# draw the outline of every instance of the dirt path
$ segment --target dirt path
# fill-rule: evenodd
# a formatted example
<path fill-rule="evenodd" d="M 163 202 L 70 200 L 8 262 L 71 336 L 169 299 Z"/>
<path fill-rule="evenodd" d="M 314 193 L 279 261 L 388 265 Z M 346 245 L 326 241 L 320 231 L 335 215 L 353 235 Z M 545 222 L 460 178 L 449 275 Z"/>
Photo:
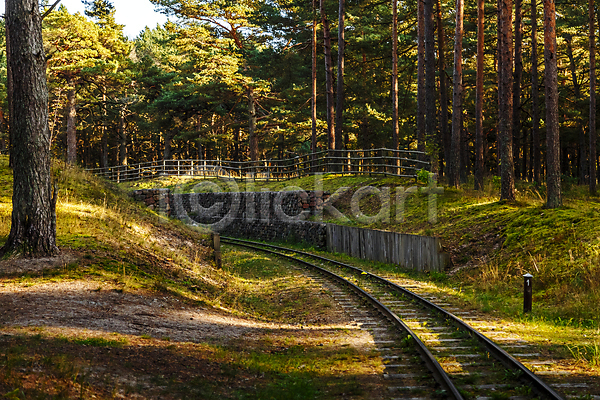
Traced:
<path fill-rule="evenodd" d="M 258 374 L 252 360 L 263 355 L 278 360 L 278 354 L 286 354 L 292 349 L 300 348 L 325 359 L 347 352 L 348 365 L 342 365 L 327 378 L 340 380 L 340 386 L 346 387 L 345 379 L 353 382 L 354 392 L 333 393 L 330 398 L 379 398 L 383 391 L 380 362 L 373 350 L 373 338 L 349 318 L 340 306 L 333 303 L 327 315 L 308 316 L 306 320 L 319 320 L 318 324 L 286 324 L 253 320 L 235 315 L 227 311 L 197 306 L 171 294 L 147 290 L 123 289 L 122 285 L 95 280 L 50 280 L 18 279 L 15 273 L 40 271 L 53 265 L 57 269 L 66 263 L 64 258 L 26 263 L 12 263 L 11 275 L 0 276 L 0 375 L 12 376 L 10 380 L 0 378 L 0 396 L 20 384 L 27 398 L 39 393 L 75 398 L 85 391 L 85 398 L 214 398 L 240 398 L 240 393 L 255 391 L 262 386 L 271 384 L 269 374 Z M 292 372 L 303 365 L 283 368 Z M 17 351 L 23 351 L 15 359 L 9 357 Z M 23 363 L 22 368 L 10 369 L 15 364 Z"/>

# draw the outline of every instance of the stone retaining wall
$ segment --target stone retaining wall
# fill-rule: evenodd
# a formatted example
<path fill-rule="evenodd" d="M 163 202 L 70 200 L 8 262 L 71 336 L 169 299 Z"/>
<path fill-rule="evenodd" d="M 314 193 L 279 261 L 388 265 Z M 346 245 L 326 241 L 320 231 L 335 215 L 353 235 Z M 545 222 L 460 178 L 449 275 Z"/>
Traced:
<path fill-rule="evenodd" d="M 315 215 L 329 197 L 328 193 L 320 191 L 244 192 L 194 193 L 173 193 L 168 189 L 145 189 L 133 191 L 133 197 L 137 200 L 143 202 L 153 210 L 181 220 L 189 224 L 204 226 L 223 235 L 235 237 L 269 241 L 301 241 L 322 249 L 326 249 L 326 224 L 306 220 L 310 215 Z"/>
<path fill-rule="evenodd" d="M 138 201 L 145 203 L 147 207 L 162 214 L 171 215 L 171 203 L 172 197 L 170 193 L 170 189 L 143 189 L 141 190 L 135 190 L 132 194 L 133 198 Z"/>
<path fill-rule="evenodd" d="M 397 264 L 404 267 L 424 271 L 442 271 L 448 262 L 448 256 L 441 253 L 441 246 L 438 238 L 403 234 L 307 221 L 308 217 L 321 212 L 323 203 L 329 198 L 329 194 L 321 192 L 290 191 L 274 192 L 229 192 L 207 193 L 171 193 L 169 189 L 152 189 L 133 191 L 134 198 L 145 203 L 149 208 L 181 220 L 187 224 L 206 227 L 225 236 L 267 241 L 304 242 L 315 247 L 371 260 Z"/>

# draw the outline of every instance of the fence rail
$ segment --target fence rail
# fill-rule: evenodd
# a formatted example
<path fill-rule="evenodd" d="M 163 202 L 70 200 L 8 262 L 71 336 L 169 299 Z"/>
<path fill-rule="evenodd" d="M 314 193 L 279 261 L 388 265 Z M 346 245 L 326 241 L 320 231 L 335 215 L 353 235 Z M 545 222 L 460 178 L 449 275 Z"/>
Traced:
<path fill-rule="evenodd" d="M 181 176 L 224 177 L 240 179 L 251 178 L 258 180 L 284 180 L 301 177 L 317 173 L 364 174 L 379 174 L 412 178 L 416 177 L 418 171 L 423 169 L 430 170 L 430 164 L 426 153 L 417 151 L 384 149 L 385 148 L 369 150 L 328 150 L 287 159 L 277 160 L 244 161 L 240 162 L 220 160 L 164 160 L 104 168 L 95 168 L 86 170 L 100 176 L 118 182 L 132 181 L 163 176 Z"/>

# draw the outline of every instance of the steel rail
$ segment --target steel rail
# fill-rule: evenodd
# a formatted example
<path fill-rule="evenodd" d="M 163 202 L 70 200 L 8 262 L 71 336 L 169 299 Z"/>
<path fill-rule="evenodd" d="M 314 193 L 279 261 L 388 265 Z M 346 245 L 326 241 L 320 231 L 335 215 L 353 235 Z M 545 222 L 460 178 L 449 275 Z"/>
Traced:
<path fill-rule="evenodd" d="M 286 254 L 256 246 L 247 242 L 235 239 L 222 237 L 221 242 L 237 245 L 256 250 L 270 253 L 304 265 L 316 270 L 323 274 L 348 287 L 360 296 L 366 299 L 396 326 L 408 334 L 415 345 L 422 359 L 432 373 L 436 381 L 446 392 L 450 398 L 458 400 L 465 400 L 447 374 L 433 355 L 425 345 L 418 337 L 396 314 L 370 294 L 358 286 L 344 278 L 328 270 L 306 261 Z M 257 243 L 259 246 L 264 244 Z M 294 250 L 287 249 L 289 252 Z"/>
<path fill-rule="evenodd" d="M 490 339 L 450 312 L 409 290 L 382 277 L 360 269 L 354 266 L 303 251 L 262 243 L 243 240 L 235 238 L 225 237 L 222 240 L 241 245 L 246 244 L 251 244 L 299 254 L 337 265 L 344 268 L 351 270 L 360 275 L 370 278 L 391 288 L 398 291 L 407 297 L 418 302 L 440 314 L 458 328 L 471 336 L 484 346 L 486 350 L 506 367 L 510 369 L 522 373 L 521 378 L 534 386 L 534 389 L 541 395 L 553 400 L 566 400 L 558 393 L 526 367 Z M 259 250 L 264 249 L 253 247 Z"/>

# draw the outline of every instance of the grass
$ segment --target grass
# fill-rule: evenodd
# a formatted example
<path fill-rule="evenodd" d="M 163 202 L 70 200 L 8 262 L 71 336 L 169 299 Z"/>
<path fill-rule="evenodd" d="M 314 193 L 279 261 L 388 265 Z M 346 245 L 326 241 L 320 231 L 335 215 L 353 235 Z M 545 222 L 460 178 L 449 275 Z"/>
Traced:
<path fill-rule="evenodd" d="M 560 343 L 564 354 L 566 344 L 581 346 L 594 346 L 589 338 L 600 333 L 598 306 L 600 302 L 600 237 L 597 232 L 600 221 L 600 198 L 589 196 L 587 187 L 574 185 L 568 178 L 563 180 L 564 207 L 550 210 L 544 207 L 545 187 L 521 181 L 517 183 L 517 200 L 513 202 L 499 202 L 499 180 L 487 179 L 483 191 L 474 191 L 465 186 L 460 189 L 444 188 L 444 193 L 437 196 L 437 223 L 428 222 L 428 195 L 417 192 L 408 196 L 404 205 L 402 222 L 396 219 L 400 208 L 393 195 L 395 188 L 405 188 L 414 185 L 423 187 L 422 183 L 387 177 L 323 175 L 321 183 L 310 177 L 282 182 L 239 182 L 240 190 L 282 190 L 287 187 L 299 187 L 309 190 L 321 187 L 333 193 L 343 186 L 352 188 L 334 204 L 345 216 L 352 216 L 350 202 L 354 192 L 363 186 L 391 187 L 391 217 L 389 223 L 378 222 L 365 224 L 351 217 L 345 224 L 407 233 L 441 237 L 443 251 L 449 253 L 453 263 L 444 273 L 432 273 L 427 276 L 408 275 L 435 283 L 440 289 L 456 296 L 470 306 L 520 324 L 525 324 L 555 343 Z M 522 314 L 522 285 L 525 272 L 533 275 L 534 293 L 532 314 Z M 361 201 L 361 211 L 367 215 L 376 215 L 382 205 L 377 196 L 368 196 Z M 168 182 L 169 187 L 184 191 L 193 191 L 199 180 Z M 145 182 L 132 185 L 161 186 L 166 182 Z M 379 266 L 382 270 L 389 271 L 390 267 Z M 219 183 L 223 190 L 227 190 L 227 185 Z M 122 185 L 126 191 L 132 184 Z"/>
<path fill-rule="evenodd" d="M 131 343 L 121 340 L 118 346 L 95 346 L 46 334 L 30 335 L 24 328 L 19 335 L 0 339 L 3 351 L 0 355 L 0 392 L 8 399 L 56 398 L 111 398 L 115 395 L 140 392 L 152 398 L 255 399 L 335 399 L 342 395 L 349 396 L 362 395 L 361 375 L 370 374 L 376 363 L 375 355 L 344 346 L 334 341 L 323 346 L 308 345 L 300 338 L 275 336 L 253 343 L 242 339 L 237 346 L 228 346 L 205 344 L 180 343 L 163 346 L 157 340 L 147 339 L 142 343 L 133 338 Z M 137 378 L 132 381 L 140 383 L 145 389 L 123 382 L 138 370 Z M 113 371 L 100 379 L 98 372 L 105 370 Z M 352 374 L 346 373 L 352 367 Z M 114 379 L 120 375 L 123 379 Z"/>
<path fill-rule="evenodd" d="M 24 290 L 38 286 L 78 281 L 92 282 L 93 292 L 112 291 L 146 297 L 149 301 L 166 296 L 173 297 L 191 307 L 213 308 L 250 319 L 285 323 L 288 328 L 257 331 L 233 341 L 213 339 L 198 343 L 182 343 L 165 336 L 142 333 L 137 335 L 77 329 L 64 331 L 61 327 L 34 326 L 24 327 L 0 325 L 0 397 L 14 399 L 112 398 L 137 394 L 149 398 L 256 399 L 310 399 L 365 398 L 378 391 L 377 378 L 382 372 L 378 354 L 347 344 L 357 334 L 324 324 L 334 307 L 314 284 L 284 261 L 230 247 L 223 247 L 223 268 L 213 266 L 207 234 L 165 218 L 132 201 L 122 189 L 79 170 L 55 162 L 52 172 L 60 187 L 57 209 L 57 241 L 63 255 L 71 256 L 57 266 L 20 273 L 0 272 L 0 287 Z M 12 180 L 6 157 L 0 156 L 0 244 L 4 241 L 10 226 Z M 16 258 L 2 262 L 25 263 L 29 261 Z"/>

